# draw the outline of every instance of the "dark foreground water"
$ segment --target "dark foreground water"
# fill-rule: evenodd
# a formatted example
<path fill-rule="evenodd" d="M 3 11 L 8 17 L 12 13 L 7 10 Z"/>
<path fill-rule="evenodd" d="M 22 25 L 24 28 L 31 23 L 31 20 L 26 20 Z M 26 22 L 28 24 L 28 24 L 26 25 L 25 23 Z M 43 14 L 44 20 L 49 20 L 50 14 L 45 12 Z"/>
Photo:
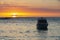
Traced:
<path fill-rule="evenodd" d="M 38 18 L 16 18 L 14 19 L 8 19 L 6 20 L 0 19 L 0 40 L 60 40 L 60 18 L 47 18 L 48 23 L 49 25 L 48 26 L 48 30 L 46 31 L 39 31 L 36 29 L 37 19 Z"/>

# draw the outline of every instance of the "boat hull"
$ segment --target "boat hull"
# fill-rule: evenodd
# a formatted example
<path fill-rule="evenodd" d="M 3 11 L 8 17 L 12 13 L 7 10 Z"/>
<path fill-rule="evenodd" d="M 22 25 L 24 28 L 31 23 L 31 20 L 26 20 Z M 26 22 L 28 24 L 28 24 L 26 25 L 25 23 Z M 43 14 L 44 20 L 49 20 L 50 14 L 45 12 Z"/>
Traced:
<path fill-rule="evenodd" d="M 48 26 L 47 28 L 48 24 L 46 23 L 44 24 L 37 24 L 37 29 L 40 30 L 48 30 Z"/>

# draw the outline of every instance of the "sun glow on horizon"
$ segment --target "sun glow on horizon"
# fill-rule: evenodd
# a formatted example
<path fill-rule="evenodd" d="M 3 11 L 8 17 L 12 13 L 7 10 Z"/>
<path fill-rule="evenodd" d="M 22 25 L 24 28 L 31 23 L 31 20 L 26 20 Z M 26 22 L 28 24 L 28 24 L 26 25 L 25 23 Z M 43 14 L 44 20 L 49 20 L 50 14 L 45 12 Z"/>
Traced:
<path fill-rule="evenodd" d="M 12 12 L 10 16 L 13 17 L 24 17 L 24 16 L 28 15 L 28 13 L 20 12 Z"/>
<path fill-rule="evenodd" d="M 11 12 L 4 12 L 0 14 L 0 17 L 10 17 L 14 18 L 18 17 L 60 17 L 60 14 L 52 13 L 54 14 L 47 12 L 43 12 L 37 13 L 31 12 L 33 13 L 27 12 L 18 12 L 15 11 Z M 54 15 L 55 16 L 53 16 L 53 15 Z"/>
<path fill-rule="evenodd" d="M 12 17 L 16 17 L 16 13 L 12 13 Z"/>

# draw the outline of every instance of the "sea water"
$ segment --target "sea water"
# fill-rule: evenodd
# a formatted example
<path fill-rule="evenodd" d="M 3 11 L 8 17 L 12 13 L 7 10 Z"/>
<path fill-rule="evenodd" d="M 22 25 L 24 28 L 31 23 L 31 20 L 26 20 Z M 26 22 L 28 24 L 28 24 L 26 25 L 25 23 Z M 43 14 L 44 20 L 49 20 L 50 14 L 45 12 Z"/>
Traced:
<path fill-rule="evenodd" d="M 48 22 L 48 30 L 46 31 L 39 31 L 35 28 L 38 26 L 36 26 L 38 18 L 14 18 L 10 19 L 0 19 L 0 40 L 60 40 L 60 18 L 46 18 Z"/>

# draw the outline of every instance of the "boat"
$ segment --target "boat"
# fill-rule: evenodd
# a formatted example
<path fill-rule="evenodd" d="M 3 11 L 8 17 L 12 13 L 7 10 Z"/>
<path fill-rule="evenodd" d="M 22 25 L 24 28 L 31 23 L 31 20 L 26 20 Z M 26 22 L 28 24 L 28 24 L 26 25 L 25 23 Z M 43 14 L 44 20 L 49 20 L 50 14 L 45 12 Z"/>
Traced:
<path fill-rule="evenodd" d="M 46 19 L 44 18 L 39 18 L 37 24 L 37 30 L 48 30 L 48 29 L 47 26 L 48 28 L 48 23 Z"/>

